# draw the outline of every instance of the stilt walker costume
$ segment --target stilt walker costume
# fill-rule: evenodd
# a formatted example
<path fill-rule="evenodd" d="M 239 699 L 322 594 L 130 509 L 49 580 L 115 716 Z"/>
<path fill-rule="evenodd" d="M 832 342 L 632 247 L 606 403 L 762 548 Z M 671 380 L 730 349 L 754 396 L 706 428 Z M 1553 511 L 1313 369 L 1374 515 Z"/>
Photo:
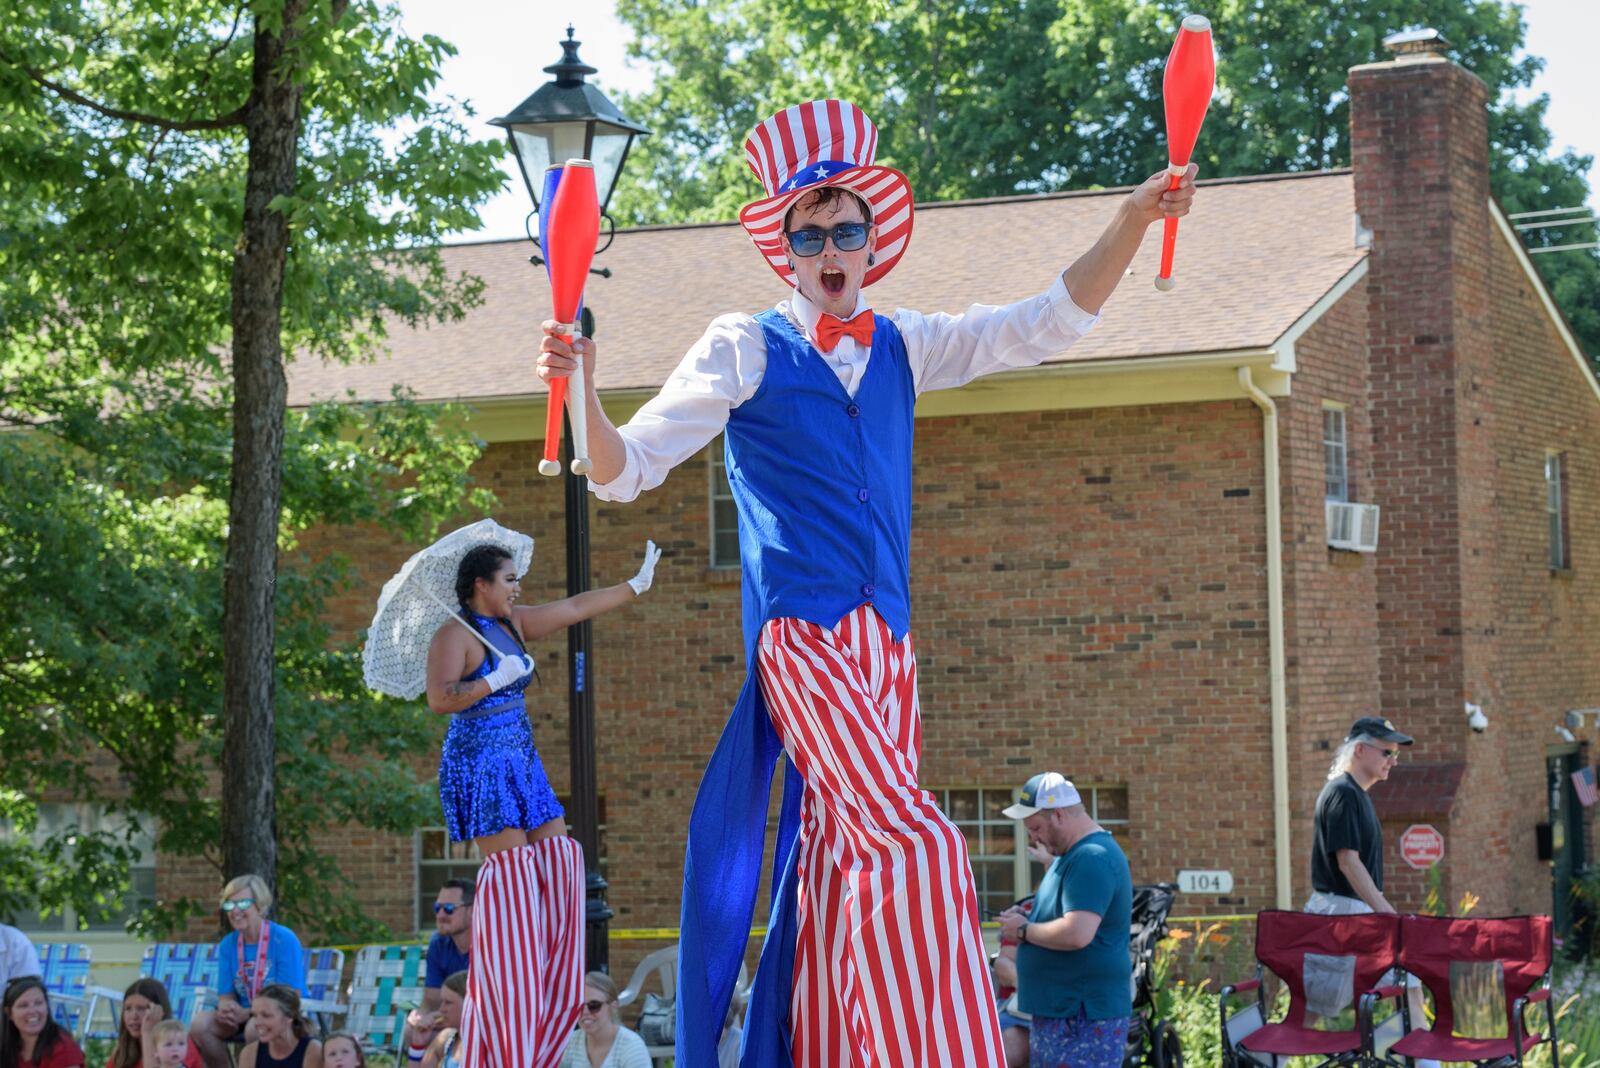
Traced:
<path fill-rule="evenodd" d="M 621 474 L 592 489 L 604 500 L 630 500 L 725 430 L 727 475 L 739 510 L 745 652 L 750 674 L 705 773 L 690 822 L 683 894 L 677 1010 L 677 1064 L 710 1066 L 747 941 L 759 881 L 770 783 L 776 759 L 786 753 L 788 767 L 772 884 L 771 918 L 745 1030 L 744 1066 L 1001 1066 L 1004 1062 L 965 841 L 918 783 L 920 724 L 909 603 L 909 548 L 914 404 L 922 391 L 956 387 L 983 373 L 1031 365 L 1068 347 L 1098 319 L 1078 308 L 1059 279 L 1045 294 L 1005 307 L 974 306 L 961 315 L 873 314 L 862 298 L 848 323 L 826 315 L 802 292 L 765 313 L 720 317 L 621 434 L 627 457 Z M 789 209 L 813 191 L 838 185 L 863 201 L 878 235 L 864 285 L 884 277 L 904 254 L 912 229 L 912 194 L 902 173 L 874 164 L 877 130 L 857 107 L 826 99 L 785 109 L 751 131 L 745 154 L 768 195 L 743 209 L 740 219 L 775 274 L 797 285 L 781 236 Z"/>

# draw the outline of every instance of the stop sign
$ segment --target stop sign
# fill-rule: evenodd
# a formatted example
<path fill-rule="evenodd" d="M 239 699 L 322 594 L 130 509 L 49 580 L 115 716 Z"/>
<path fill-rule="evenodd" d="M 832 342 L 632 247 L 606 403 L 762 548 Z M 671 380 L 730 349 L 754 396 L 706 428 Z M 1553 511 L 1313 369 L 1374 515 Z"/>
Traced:
<path fill-rule="evenodd" d="M 1415 869 L 1423 870 L 1428 869 L 1442 860 L 1444 849 L 1444 840 L 1441 832 L 1431 825 L 1411 825 L 1403 833 L 1400 839 L 1400 849 L 1402 857 L 1408 865 Z"/>

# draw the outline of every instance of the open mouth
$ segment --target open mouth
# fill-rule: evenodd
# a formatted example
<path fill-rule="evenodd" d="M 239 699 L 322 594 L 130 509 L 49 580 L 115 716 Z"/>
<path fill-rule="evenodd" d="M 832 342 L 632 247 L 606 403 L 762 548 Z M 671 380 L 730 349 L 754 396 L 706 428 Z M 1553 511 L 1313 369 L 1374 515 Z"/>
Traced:
<path fill-rule="evenodd" d="M 842 295 L 846 286 L 846 277 L 842 271 L 832 268 L 824 268 L 820 274 L 819 281 L 824 291 L 830 296 L 836 297 Z"/>

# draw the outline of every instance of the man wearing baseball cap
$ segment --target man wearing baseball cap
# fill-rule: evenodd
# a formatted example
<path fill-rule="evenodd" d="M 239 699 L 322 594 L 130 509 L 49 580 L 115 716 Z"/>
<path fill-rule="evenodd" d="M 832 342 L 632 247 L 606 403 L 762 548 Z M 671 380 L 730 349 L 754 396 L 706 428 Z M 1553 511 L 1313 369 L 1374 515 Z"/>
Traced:
<path fill-rule="evenodd" d="M 1307 902 L 1306 911 L 1334 915 L 1395 911 L 1383 894 L 1382 828 L 1368 792 L 1375 782 L 1386 780 L 1399 755 L 1399 747 L 1412 745 L 1413 738 L 1398 731 L 1390 721 L 1374 715 L 1356 720 L 1332 761 L 1327 781 L 1316 803 L 1311 864 L 1312 897 Z"/>
<path fill-rule="evenodd" d="M 1415 742 L 1380 715 L 1356 719 L 1330 765 L 1328 779 L 1316 803 L 1311 864 L 1312 892 L 1304 911 L 1328 916 L 1396 911 L 1384 895 L 1382 827 L 1368 792 L 1376 782 L 1387 779 L 1399 756 L 1400 749 Z M 1333 965 L 1308 961 L 1304 981 L 1310 1010 L 1330 1017 L 1346 1009 L 1350 978 Z M 1412 1020 L 1424 1021 L 1420 987 L 1414 979 L 1409 982 Z M 1439 1068 L 1436 1061 L 1418 1060 L 1418 1068 Z"/>
<path fill-rule="evenodd" d="M 1042 845 L 1056 858 L 1042 879 L 1029 915 L 1014 907 L 1001 915 L 1001 936 L 1019 941 L 1016 964 L 1019 1009 L 1032 1015 L 1029 1043 L 1029 1068 L 1119 1068 L 1123 1061 L 1132 1006 L 1129 944 L 1133 886 L 1128 861 L 1113 837 L 1089 816 L 1074 785 L 1058 772 L 1044 772 L 1027 780 L 1018 802 L 1005 810 L 1006 817 L 1022 821 L 1031 842 Z"/>

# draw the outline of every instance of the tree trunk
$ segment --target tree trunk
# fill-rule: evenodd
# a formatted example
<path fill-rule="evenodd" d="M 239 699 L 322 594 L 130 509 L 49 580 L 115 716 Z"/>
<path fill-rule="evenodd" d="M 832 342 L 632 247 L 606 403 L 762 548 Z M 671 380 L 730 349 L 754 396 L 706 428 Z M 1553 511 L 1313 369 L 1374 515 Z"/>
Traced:
<path fill-rule="evenodd" d="M 258 19 L 254 38 L 253 85 L 246 121 L 249 150 L 243 221 L 232 272 L 233 443 L 224 598 L 224 721 L 221 824 L 225 876 L 254 873 L 276 886 L 275 780 L 275 599 L 286 389 L 281 333 L 281 303 L 289 236 L 288 219 L 268 206 L 275 197 L 294 193 L 301 106 L 300 91 L 292 55 L 307 0 L 283 0 L 280 28 L 268 33 Z"/>

